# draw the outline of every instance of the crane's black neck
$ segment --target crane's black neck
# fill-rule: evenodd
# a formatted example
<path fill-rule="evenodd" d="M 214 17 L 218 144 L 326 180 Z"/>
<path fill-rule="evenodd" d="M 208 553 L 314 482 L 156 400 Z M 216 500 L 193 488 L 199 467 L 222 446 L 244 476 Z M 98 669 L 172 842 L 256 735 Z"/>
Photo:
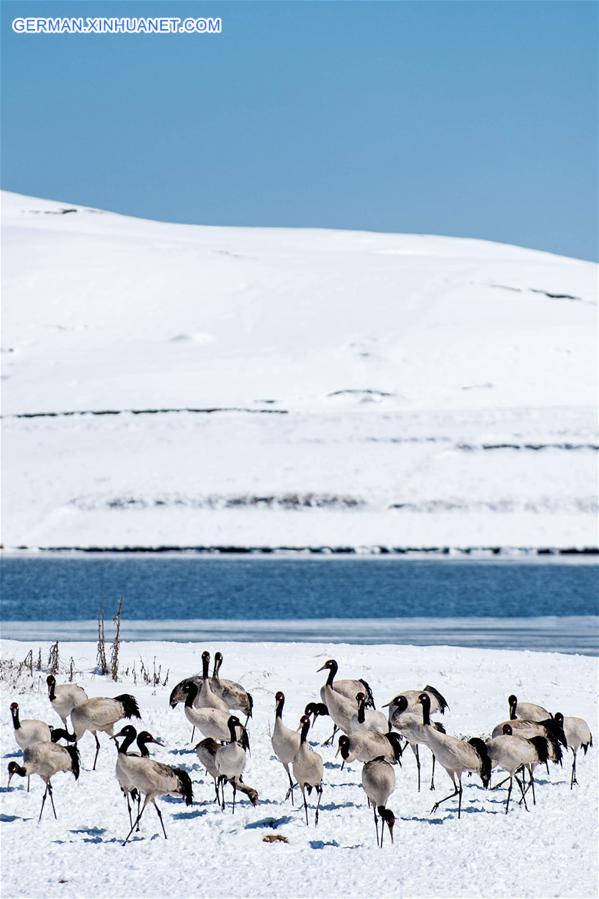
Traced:
<path fill-rule="evenodd" d="M 21 726 L 19 716 L 19 709 L 18 708 L 14 709 L 11 709 L 11 712 L 13 721 L 13 725 L 15 730 L 19 729 Z"/>
<path fill-rule="evenodd" d="M 516 720 L 517 714 L 516 716 L 516 711 L 517 703 L 513 702 L 511 703 L 510 704 L 510 720 Z"/>
<path fill-rule="evenodd" d="M 358 720 L 359 724 L 364 724 L 365 720 L 365 697 L 359 701 L 358 706 Z"/>
<path fill-rule="evenodd" d="M 193 681 L 189 681 L 188 688 L 185 702 L 185 706 L 188 708 L 192 707 L 198 692 L 198 687 Z"/>
<path fill-rule="evenodd" d="M 145 758 L 148 758 L 150 754 L 146 744 L 148 737 L 144 732 L 137 737 L 137 745 L 140 751 L 140 755 Z"/>
<path fill-rule="evenodd" d="M 300 741 L 302 744 L 306 742 L 308 733 L 310 726 L 310 722 L 306 720 L 302 726 Z"/>
<path fill-rule="evenodd" d="M 426 726 L 431 724 L 430 715 L 430 701 L 426 701 L 422 703 L 423 715 L 423 724 Z"/>
<path fill-rule="evenodd" d="M 209 676 L 209 669 L 210 657 L 209 653 L 203 653 L 202 660 L 202 676 L 205 681 Z"/>
<path fill-rule="evenodd" d="M 52 703 L 54 701 L 56 697 L 55 688 L 55 682 L 56 681 L 52 680 L 48 683 L 48 691 L 49 699 Z"/>
<path fill-rule="evenodd" d="M 121 754 L 126 754 L 129 748 L 136 738 L 137 734 L 134 728 L 126 734 L 122 742 L 118 747 L 118 752 Z"/>
<path fill-rule="evenodd" d="M 230 742 L 232 743 L 237 742 L 236 727 L 237 726 L 234 722 L 229 719 L 228 724 L 230 736 Z"/>
<path fill-rule="evenodd" d="M 222 655 L 218 652 L 215 656 L 214 662 L 213 677 L 219 679 L 220 669 L 222 665 L 223 659 Z"/>
<path fill-rule="evenodd" d="M 276 708 L 276 717 L 278 718 L 282 718 L 282 714 L 285 701 L 284 697 L 278 701 Z"/>
<path fill-rule="evenodd" d="M 329 674 L 327 680 L 327 685 L 333 687 L 334 678 L 335 678 L 338 670 L 338 666 L 337 662 L 333 660 L 329 669 Z"/>

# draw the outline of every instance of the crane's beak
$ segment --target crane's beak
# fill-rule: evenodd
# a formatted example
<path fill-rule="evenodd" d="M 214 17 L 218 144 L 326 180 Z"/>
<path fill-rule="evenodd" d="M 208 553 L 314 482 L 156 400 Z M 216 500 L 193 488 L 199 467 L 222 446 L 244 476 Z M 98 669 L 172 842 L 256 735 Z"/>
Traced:
<path fill-rule="evenodd" d="M 10 772 L 9 775 L 7 786 L 7 790 L 10 786 L 10 785 L 14 772 Z"/>
<path fill-rule="evenodd" d="M 390 701 L 382 705 L 381 708 L 390 707 L 392 704 L 392 700 L 390 700 Z"/>
<path fill-rule="evenodd" d="M 164 746 L 165 745 L 163 741 L 153 738 L 152 739 L 147 741 L 149 743 L 153 743 L 160 746 Z"/>
<path fill-rule="evenodd" d="M 326 669 L 326 663 L 322 665 L 321 668 L 317 669 L 317 673 Z"/>
<path fill-rule="evenodd" d="M 391 840 L 392 844 L 394 842 L 393 833 L 393 824 L 388 823 L 388 827 L 390 835 Z"/>

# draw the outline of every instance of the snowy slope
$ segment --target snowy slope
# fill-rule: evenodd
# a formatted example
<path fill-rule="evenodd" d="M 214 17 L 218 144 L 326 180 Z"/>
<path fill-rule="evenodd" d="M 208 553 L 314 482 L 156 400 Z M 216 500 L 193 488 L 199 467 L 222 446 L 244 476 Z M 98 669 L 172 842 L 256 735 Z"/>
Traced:
<path fill-rule="evenodd" d="M 507 715 L 507 696 L 514 690 L 522 700 L 536 701 L 553 710 L 586 717 L 596 737 L 596 659 L 554 654 L 386 646 L 246 644 L 220 644 L 224 656 L 223 675 L 242 682 L 255 696 L 255 714 L 250 725 L 252 752 L 244 778 L 261 796 L 255 809 L 245 799 L 234 813 L 220 811 L 212 801 L 213 789 L 189 743 L 190 729 L 181 707 L 169 709 L 168 694 L 176 681 L 198 669 L 203 644 L 134 643 L 122 645 L 122 669 L 140 664 L 140 654 L 151 669 L 153 659 L 170 671 L 167 687 L 134 685 L 131 674 L 118 683 L 89 674 L 76 675 L 92 696 L 133 692 L 140 705 L 143 726 L 167 744 L 155 754 L 161 760 L 190 770 L 196 802 L 189 808 L 177 800 L 161 802 L 169 840 L 161 838 L 157 816 L 150 810 L 140 833 L 126 849 L 119 844 L 128 830 L 126 809 L 114 777 L 115 750 L 104 735 L 96 773 L 90 770 L 95 745 L 89 733 L 80 741 L 83 769 L 79 782 L 59 774 L 53 783 L 58 822 L 47 807 L 40 825 L 36 823 L 43 787 L 35 777 L 29 795 L 24 781 L 15 777 L 10 792 L 1 787 L 2 895 L 6 897 L 160 897 L 169 896 L 334 897 L 394 896 L 417 897 L 589 897 L 597 895 L 597 747 L 578 760 L 578 787 L 569 789 L 570 758 L 560 767 L 537 771 L 536 805 L 527 812 L 516 804 L 504 815 L 505 789 L 483 792 L 478 778 L 464 778 L 463 814 L 459 822 L 453 800 L 431 814 L 432 803 L 450 793 L 448 775 L 438 770 L 436 792 L 429 792 L 430 756 L 423 750 L 423 791 L 417 792 L 414 758 L 408 749 L 397 772 L 397 787 L 388 804 L 396 812 L 395 845 L 376 849 L 372 816 L 360 785 L 361 765 L 353 763 L 342 771 L 332 748 L 320 748 L 325 762 L 325 783 L 319 825 L 306 827 L 301 810 L 283 801 L 288 782 L 281 766 L 273 759 L 268 730 L 274 719 L 274 693 L 281 689 L 286 693 L 285 721 L 294 726 L 305 703 L 316 696 L 324 678 L 316 671 L 331 654 L 339 660 L 340 676 L 363 676 L 370 682 L 378 705 L 403 689 L 433 684 L 447 697 L 450 707 L 443 720 L 449 733 L 485 735 Z M 4 774 L 8 760 L 16 755 L 8 703 L 18 700 L 22 715 L 60 724 L 48 705 L 44 672 L 33 677 L 23 676 L 19 688 L 3 689 L 1 728 Z M 92 669 L 96 661 L 94 643 L 61 645 L 61 663 L 67 667 L 72 653 L 77 669 Z M 30 644 L 3 641 L 2 658 L 24 659 Z M 330 721 L 320 719 L 314 733 L 319 743 L 330 734 Z M 264 844 L 263 837 L 271 832 L 287 836 L 289 843 Z"/>
<path fill-rule="evenodd" d="M 163 224 L 11 194 L 3 194 L 3 405 L 5 436 L 4 546 L 373 546 L 595 546 L 594 466 L 598 441 L 595 431 L 595 267 L 591 264 L 506 245 L 454 238 L 313 230 L 222 228 Z M 47 415 L 67 412 L 107 413 L 81 416 Z"/>

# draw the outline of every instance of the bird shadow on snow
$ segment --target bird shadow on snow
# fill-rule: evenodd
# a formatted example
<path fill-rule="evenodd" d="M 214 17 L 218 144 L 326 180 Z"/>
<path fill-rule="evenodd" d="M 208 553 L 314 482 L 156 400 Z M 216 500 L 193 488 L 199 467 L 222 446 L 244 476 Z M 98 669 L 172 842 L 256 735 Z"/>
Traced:
<path fill-rule="evenodd" d="M 195 811 L 185 811 L 172 814 L 173 819 L 191 819 L 205 816 L 207 814 L 206 810 L 199 810 Z"/>
<path fill-rule="evenodd" d="M 275 829 L 283 825 L 291 822 L 292 820 L 291 816 L 287 815 L 278 818 L 268 817 L 251 823 L 246 825 L 245 829 L 267 828 L 271 828 Z"/>
<path fill-rule="evenodd" d="M 324 768 L 329 769 L 341 769 L 341 764 L 332 762 L 325 762 L 324 764 Z"/>
<path fill-rule="evenodd" d="M 326 847 L 339 847 L 339 843 L 335 840 L 330 841 L 316 840 L 310 840 L 309 843 L 310 848 L 315 849 L 322 849 Z"/>
<path fill-rule="evenodd" d="M 9 759 L 20 758 L 22 754 L 19 752 L 15 752 L 11 753 L 7 753 L 2 756 L 3 759 Z"/>
<path fill-rule="evenodd" d="M 28 821 L 33 819 L 31 818 L 26 818 L 14 815 L 0 814 L 0 823 L 12 823 L 16 821 Z"/>
<path fill-rule="evenodd" d="M 321 811 L 326 810 L 332 811 L 344 808 L 358 808 L 361 806 L 357 803 L 351 802 L 345 802 L 343 803 L 330 803 L 326 805 L 321 805 L 320 808 Z"/>
<path fill-rule="evenodd" d="M 195 755 L 195 750 L 192 746 L 192 748 L 180 749 L 171 749 L 170 752 L 171 755 L 188 755 L 190 754 Z"/>

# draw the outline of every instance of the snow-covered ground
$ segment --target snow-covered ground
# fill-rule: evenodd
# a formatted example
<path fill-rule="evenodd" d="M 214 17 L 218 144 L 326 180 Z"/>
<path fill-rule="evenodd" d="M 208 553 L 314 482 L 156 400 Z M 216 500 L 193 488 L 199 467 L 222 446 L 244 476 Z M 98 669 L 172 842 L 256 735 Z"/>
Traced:
<path fill-rule="evenodd" d="M 456 238 L 315 230 L 224 228 L 163 224 L 12 194 L 3 194 L 3 282 L 4 546 L 121 546 L 595 547 L 596 375 L 595 311 L 596 265 L 506 245 Z"/>
<path fill-rule="evenodd" d="M 597 771 L 596 746 L 578 764 L 579 787 L 569 788 L 569 762 L 538 777 L 537 804 L 527 812 L 515 804 L 507 817 L 503 812 L 504 790 L 484 792 L 477 779 L 465 780 L 463 816 L 459 822 L 453 801 L 431 815 L 431 804 L 448 793 L 448 777 L 440 770 L 435 793 L 417 792 L 414 760 L 408 750 L 389 804 L 396 814 L 395 845 L 376 849 L 372 819 L 360 783 L 360 765 L 352 764 L 342 772 L 331 748 L 321 749 L 325 762 L 325 785 L 319 825 L 306 827 L 301 809 L 285 804 L 286 775 L 272 755 L 269 738 L 277 689 L 286 692 L 286 722 L 295 724 L 307 700 L 317 697 L 324 676 L 315 672 L 327 657 L 337 657 L 341 676 L 363 676 L 370 682 L 379 705 L 403 689 L 435 685 L 451 705 L 444 722 L 449 732 L 471 736 L 489 733 L 494 725 L 507 717 L 507 694 L 588 719 L 597 740 L 596 693 L 597 661 L 584 656 L 433 647 L 229 643 L 206 647 L 224 652 L 223 675 L 241 681 L 255 696 L 255 713 L 250 729 L 253 750 L 244 779 L 261 794 L 257 807 L 241 801 L 233 817 L 229 808 L 223 813 L 212 802 L 213 790 L 189 744 L 190 729 L 180 706 L 171 711 L 167 701 L 172 684 L 200 667 L 201 644 L 129 643 L 122 646 L 121 667 L 140 669 L 140 655 L 151 669 L 153 659 L 169 672 L 167 687 L 134 686 L 131 673 L 118 683 L 87 673 L 76 676 L 92 695 L 116 695 L 126 690 L 137 696 L 145 727 L 166 743 L 155 757 L 190 770 L 196 799 L 189 809 L 180 801 L 162 801 L 168 842 L 158 832 L 158 820 L 148 812 L 140 834 L 124 849 L 120 842 L 128 830 L 126 809 L 114 777 L 115 748 L 103 737 L 97 772 L 90 771 L 95 743 L 89 734 L 80 743 L 84 769 L 77 784 L 67 774 L 55 777 L 56 823 L 47 808 L 40 826 L 36 822 L 43 789 L 36 777 L 27 795 L 25 782 L 16 777 L 10 791 L 1 788 L 2 895 L 6 897 L 137 897 L 192 896 L 321 897 L 344 896 L 593 897 L 597 895 Z M 44 672 L 31 679 L 23 674 L 18 687 L 3 690 L 1 725 L 3 763 L 6 767 L 15 750 L 8 704 L 15 698 L 21 705 L 21 718 L 38 717 L 59 725 L 47 701 Z M 61 647 L 61 664 L 66 667 L 72 654 L 76 667 L 89 673 L 95 662 L 95 644 L 75 643 Z M 31 645 L 3 640 L 2 659 L 23 659 Z M 319 742 L 330 734 L 329 721 L 320 719 L 314 733 Z M 264 844 L 262 837 L 274 833 L 286 836 L 289 843 Z M 424 763 L 424 782 L 430 772 L 428 757 Z"/>

